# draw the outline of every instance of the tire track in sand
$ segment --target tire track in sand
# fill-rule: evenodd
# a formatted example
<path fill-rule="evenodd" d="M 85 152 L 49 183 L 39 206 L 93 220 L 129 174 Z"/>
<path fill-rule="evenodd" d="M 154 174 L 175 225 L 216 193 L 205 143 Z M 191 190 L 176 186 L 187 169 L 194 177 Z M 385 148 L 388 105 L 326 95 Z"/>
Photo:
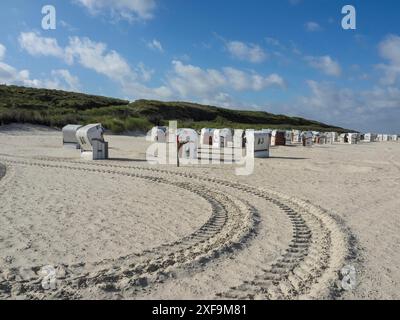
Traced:
<path fill-rule="evenodd" d="M 184 178 L 214 185 L 219 185 L 244 192 L 252 196 L 259 197 L 278 207 L 290 220 L 292 224 L 292 240 L 285 253 L 269 266 L 260 266 L 262 273 L 238 286 L 217 294 L 220 298 L 249 299 L 291 299 L 305 297 L 337 297 L 340 293 L 340 289 L 336 288 L 334 282 L 338 278 L 337 273 L 352 257 L 355 245 L 349 232 L 330 214 L 324 210 L 308 202 L 291 197 L 269 190 L 231 181 L 198 176 L 194 174 L 161 169 L 133 166 L 118 165 L 103 163 L 90 163 L 64 159 L 42 158 L 39 160 L 52 162 L 56 161 L 66 162 L 72 164 L 86 165 L 91 167 L 116 168 L 149 172 L 168 177 L 180 176 Z M 110 173 L 110 170 L 103 170 L 104 173 Z"/>
<path fill-rule="evenodd" d="M 2 179 L 6 174 L 6 166 L 0 163 L 0 179 Z"/>
<path fill-rule="evenodd" d="M 85 263 L 70 265 L 54 266 L 64 270 L 65 276 L 63 280 L 63 286 L 56 295 L 61 298 L 70 295 L 68 288 L 73 288 L 77 289 L 100 285 L 106 291 L 115 290 L 121 280 L 129 278 L 129 284 L 140 286 L 150 281 L 154 281 L 168 273 L 167 269 L 194 262 L 203 263 L 215 256 L 238 249 L 242 244 L 246 242 L 254 231 L 254 217 L 256 213 L 254 208 L 232 197 L 216 192 L 195 184 L 178 182 L 155 176 L 101 169 L 92 169 L 42 163 L 38 162 L 5 160 L 8 164 L 19 165 L 38 166 L 44 168 L 56 168 L 68 170 L 75 170 L 107 174 L 120 175 L 147 180 L 158 183 L 163 183 L 188 190 L 202 197 L 210 203 L 212 208 L 212 214 L 208 221 L 199 229 L 190 235 L 172 243 L 162 245 L 153 249 L 119 258 L 116 263 L 110 260 L 104 260 L 92 265 L 98 271 L 89 273 L 85 272 Z M 0 282 L 0 290 L 5 294 L 11 294 L 14 286 L 19 291 L 30 294 L 34 297 L 36 293 L 43 294 L 38 277 L 33 276 L 33 279 L 24 279 L 23 275 L 18 275 L 16 270 L 3 270 L 2 273 L 8 275 L 8 280 Z M 36 275 L 40 267 L 33 267 L 32 270 Z"/>
<path fill-rule="evenodd" d="M 135 169 L 155 172 L 208 182 L 243 191 L 251 195 L 265 199 L 280 208 L 289 218 L 293 226 L 293 238 L 285 254 L 267 268 L 260 266 L 265 272 L 251 281 L 245 282 L 240 286 L 232 288 L 225 292 L 216 295 L 223 298 L 246 298 L 251 299 L 255 298 L 270 299 L 292 299 L 306 296 L 311 297 L 338 297 L 343 290 L 335 284 L 339 270 L 351 260 L 355 258 L 357 244 L 355 238 L 339 219 L 323 209 L 308 202 L 265 189 L 230 181 L 213 178 L 200 177 L 194 174 L 167 170 L 134 166 Z M 118 165 L 116 167 L 128 169 L 134 167 Z M 94 165 L 109 166 L 109 164 L 98 163 Z"/>

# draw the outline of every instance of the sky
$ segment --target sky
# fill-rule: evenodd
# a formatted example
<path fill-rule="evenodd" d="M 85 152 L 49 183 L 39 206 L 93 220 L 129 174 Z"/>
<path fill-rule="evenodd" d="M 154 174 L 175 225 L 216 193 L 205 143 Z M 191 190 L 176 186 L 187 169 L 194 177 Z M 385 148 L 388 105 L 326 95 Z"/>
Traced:
<path fill-rule="evenodd" d="M 303 117 L 365 132 L 400 133 L 400 1 L 394 0 L 214 0 L 1 0 L 0 8 L 0 83 L 67 90 L 134 100 L 141 99 L 154 99 L 166 101 L 191 101 L 235 109 L 257 110 Z M 356 9 L 356 29 L 345 30 L 342 26 L 342 7 L 350 4 Z M 42 10 L 45 5 L 53 5 L 55 12 L 54 29 L 43 28 L 41 20 L 50 21 Z"/>

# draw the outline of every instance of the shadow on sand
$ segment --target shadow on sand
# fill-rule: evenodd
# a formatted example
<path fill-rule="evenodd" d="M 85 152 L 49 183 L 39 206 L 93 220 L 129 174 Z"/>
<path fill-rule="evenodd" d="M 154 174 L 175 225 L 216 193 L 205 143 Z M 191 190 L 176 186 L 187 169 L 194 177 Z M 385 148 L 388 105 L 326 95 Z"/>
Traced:
<path fill-rule="evenodd" d="M 276 159 L 291 160 L 308 160 L 308 158 L 296 157 L 285 157 L 275 156 L 271 156 L 270 159 Z"/>
<path fill-rule="evenodd" d="M 145 162 L 148 160 L 144 159 L 140 159 L 124 158 L 109 158 L 106 160 L 112 161 L 129 162 Z"/>

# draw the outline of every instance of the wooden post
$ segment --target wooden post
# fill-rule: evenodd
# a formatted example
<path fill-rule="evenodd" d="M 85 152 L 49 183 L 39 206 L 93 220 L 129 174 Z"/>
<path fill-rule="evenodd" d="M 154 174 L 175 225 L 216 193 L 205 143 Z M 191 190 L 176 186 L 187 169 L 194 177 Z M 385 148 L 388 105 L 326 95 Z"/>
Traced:
<path fill-rule="evenodd" d="M 177 134 L 177 167 L 181 166 L 180 165 L 179 160 L 179 152 L 180 148 L 179 137 Z"/>

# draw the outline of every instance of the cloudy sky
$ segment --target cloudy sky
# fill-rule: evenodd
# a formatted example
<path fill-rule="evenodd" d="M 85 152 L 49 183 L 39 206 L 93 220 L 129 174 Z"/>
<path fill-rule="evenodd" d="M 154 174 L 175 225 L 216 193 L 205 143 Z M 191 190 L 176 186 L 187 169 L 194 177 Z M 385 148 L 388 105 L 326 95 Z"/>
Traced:
<path fill-rule="evenodd" d="M 363 131 L 400 133 L 400 41 L 399 2 L 390 0 L 347 1 L 321 0 L 166 0 L 1 0 L 0 5 L 0 83 L 71 90 L 135 100 L 144 98 L 193 101 L 238 109 L 250 109 L 301 116 Z M 357 30 L 344 30 L 341 25 L 343 6 L 351 3 L 357 10 Z M 51 4 L 56 8 L 56 30 L 42 29 L 42 6 Z"/>

